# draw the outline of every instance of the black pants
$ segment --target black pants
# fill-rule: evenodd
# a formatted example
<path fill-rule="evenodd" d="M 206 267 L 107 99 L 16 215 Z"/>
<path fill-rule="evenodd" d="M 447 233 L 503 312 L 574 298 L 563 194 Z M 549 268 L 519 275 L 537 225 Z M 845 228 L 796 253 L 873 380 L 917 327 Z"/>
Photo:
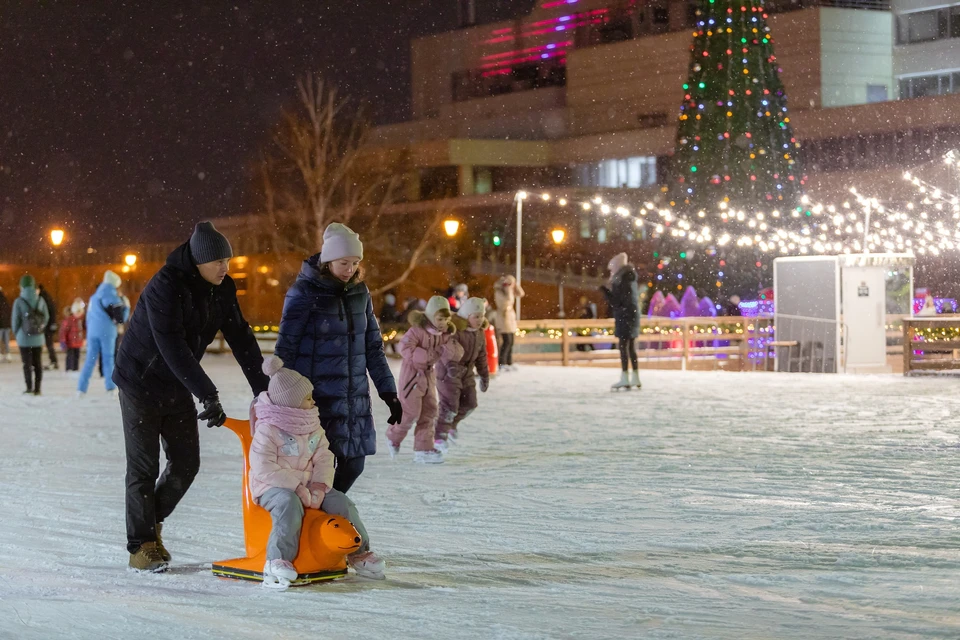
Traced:
<path fill-rule="evenodd" d="M 502 342 L 499 357 L 499 366 L 512 365 L 512 351 L 515 337 L 513 333 L 500 333 Z"/>
<path fill-rule="evenodd" d="M 65 371 L 79 371 L 80 348 L 67 348 Z"/>
<path fill-rule="evenodd" d="M 120 391 L 120 399 L 126 454 L 126 514 L 127 550 L 134 554 L 144 542 L 156 541 L 156 524 L 161 523 L 171 514 L 190 486 L 199 469 L 200 463 L 197 412 L 195 408 L 174 413 L 163 413 L 155 406 L 142 406 Z M 161 476 L 159 467 L 161 443 L 167 459 L 167 464 Z"/>
<path fill-rule="evenodd" d="M 333 488 L 344 493 L 348 491 L 363 472 L 365 464 L 365 456 L 347 458 L 338 456 L 336 459 L 336 467 L 334 479 Z"/>
<path fill-rule="evenodd" d="M 47 331 L 49 332 L 45 332 L 45 339 L 46 345 L 49 355 L 50 362 L 53 368 L 58 368 L 58 362 L 55 341 L 56 343 L 57 332 L 53 331 L 53 332 Z"/>
<path fill-rule="evenodd" d="M 20 347 L 20 351 L 23 367 L 24 377 L 27 391 L 38 392 L 40 391 L 43 374 L 42 359 L 42 347 Z"/>
<path fill-rule="evenodd" d="M 629 339 L 619 339 L 618 348 L 619 348 L 622 371 L 626 372 L 628 369 L 628 357 L 634 371 L 638 371 L 638 359 L 635 346 L 635 339 L 631 338 Z"/>

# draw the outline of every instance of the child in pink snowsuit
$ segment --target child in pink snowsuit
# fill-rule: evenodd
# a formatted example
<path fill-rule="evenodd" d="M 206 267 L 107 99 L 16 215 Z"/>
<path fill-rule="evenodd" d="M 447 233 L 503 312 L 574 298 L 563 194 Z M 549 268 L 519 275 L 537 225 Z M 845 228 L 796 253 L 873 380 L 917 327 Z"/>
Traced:
<path fill-rule="evenodd" d="M 458 359 L 450 359 L 444 353 L 437 365 L 437 382 L 440 412 L 435 435 L 435 448 L 446 454 L 449 442 L 456 443 L 458 424 L 478 406 L 474 371 L 480 376 L 480 390 L 486 393 L 489 383 L 489 370 L 486 352 L 486 338 L 483 331 L 489 324 L 485 318 L 486 299 L 474 297 L 463 302 L 457 314 L 453 319 L 457 331 L 453 338 L 463 349 L 463 355 Z"/>
<path fill-rule="evenodd" d="M 396 455 L 404 438 L 415 423 L 414 461 L 420 463 L 443 463 L 442 453 L 434 448 L 434 432 L 438 415 L 438 399 L 434 366 L 446 350 L 451 358 L 458 359 L 462 356 L 462 347 L 451 339 L 456 330 L 452 324 L 449 302 L 441 296 L 433 296 L 427 303 L 425 312 L 413 311 L 409 317 L 410 327 L 400 341 L 400 351 L 403 358 L 398 386 L 403 413 L 400 423 L 390 426 L 387 432 L 388 447 L 392 458 Z"/>
<path fill-rule="evenodd" d="M 345 494 L 332 488 L 334 475 L 334 460 L 313 399 L 313 383 L 292 369 L 285 369 L 280 358 L 270 357 L 264 360 L 263 370 L 270 378 L 268 389 L 258 397 L 253 409 L 255 416 L 254 436 L 250 451 L 249 487 L 255 502 L 271 513 L 273 525 L 268 541 L 263 586 L 284 589 L 299 576 L 292 563 L 298 554 L 304 509 L 311 508 L 346 517 L 356 528 L 363 541 L 360 549 L 347 557 L 348 564 L 362 577 L 384 579 L 384 561 L 369 549 L 369 538 L 355 505 Z"/>

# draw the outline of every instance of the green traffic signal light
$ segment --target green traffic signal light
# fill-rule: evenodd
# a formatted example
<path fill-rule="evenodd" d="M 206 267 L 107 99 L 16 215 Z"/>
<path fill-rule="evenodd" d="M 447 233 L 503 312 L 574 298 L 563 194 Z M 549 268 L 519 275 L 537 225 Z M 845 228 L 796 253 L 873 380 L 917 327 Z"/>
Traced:
<path fill-rule="evenodd" d="M 498 247 L 501 246 L 501 240 L 500 236 L 495 234 L 492 239 L 493 245 Z"/>

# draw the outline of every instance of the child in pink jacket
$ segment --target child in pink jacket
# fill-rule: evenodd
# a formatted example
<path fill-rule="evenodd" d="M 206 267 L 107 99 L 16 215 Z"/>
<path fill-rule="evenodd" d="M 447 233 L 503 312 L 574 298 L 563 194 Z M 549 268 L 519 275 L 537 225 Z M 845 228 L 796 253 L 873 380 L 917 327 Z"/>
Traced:
<path fill-rule="evenodd" d="M 345 494 L 333 489 L 334 461 L 313 400 L 313 383 L 293 370 L 284 368 L 280 358 L 270 357 L 264 360 L 263 370 L 270 378 L 268 389 L 257 398 L 253 411 L 256 419 L 250 453 L 249 486 L 255 502 L 270 512 L 273 524 L 267 547 L 267 559 L 264 569 L 263 587 L 284 589 L 299 576 L 292 563 L 298 552 L 304 509 L 311 508 L 346 517 L 356 528 L 363 541 L 360 549 L 347 557 L 348 564 L 362 577 L 383 579 L 385 564 L 370 548 L 369 538 L 355 505 Z"/>
<path fill-rule="evenodd" d="M 462 346 L 462 355 L 458 358 L 448 358 L 447 354 L 443 355 L 437 365 L 437 382 L 440 412 L 435 432 L 435 448 L 446 454 L 448 449 L 448 441 L 455 444 L 458 424 L 478 406 L 475 373 L 480 376 L 480 390 L 486 393 L 489 383 L 489 369 L 487 360 L 485 328 L 489 325 L 485 318 L 486 300 L 477 296 L 464 301 L 453 320 L 457 330 L 452 339 Z"/>
<path fill-rule="evenodd" d="M 463 348 L 451 338 L 456 330 L 452 323 L 449 302 L 441 296 L 433 296 L 428 302 L 424 312 L 414 311 L 409 316 L 410 327 L 400 341 L 400 351 L 403 358 L 398 386 L 403 413 L 401 421 L 387 430 L 388 449 L 392 458 L 398 453 L 401 442 L 415 423 L 414 462 L 434 464 L 443 462 L 442 452 L 434 448 L 434 435 L 438 412 L 438 399 L 434 366 L 445 352 L 452 358 L 457 359 L 463 355 Z"/>

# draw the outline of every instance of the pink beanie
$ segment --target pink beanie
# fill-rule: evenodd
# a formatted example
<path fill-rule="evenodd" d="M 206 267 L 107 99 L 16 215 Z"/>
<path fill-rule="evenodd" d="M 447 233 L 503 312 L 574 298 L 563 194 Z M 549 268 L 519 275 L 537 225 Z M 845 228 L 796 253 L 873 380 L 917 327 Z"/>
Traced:
<path fill-rule="evenodd" d="M 281 359 L 275 356 L 271 356 L 264 359 L 262 369 L 264 373 L 270 377 L 267 394 L 274 405 L 295 408 L 300 408 L 305 398 L 313 392 L 313 385 L 309 380 L 294 370 L 285 368 Z"/>

